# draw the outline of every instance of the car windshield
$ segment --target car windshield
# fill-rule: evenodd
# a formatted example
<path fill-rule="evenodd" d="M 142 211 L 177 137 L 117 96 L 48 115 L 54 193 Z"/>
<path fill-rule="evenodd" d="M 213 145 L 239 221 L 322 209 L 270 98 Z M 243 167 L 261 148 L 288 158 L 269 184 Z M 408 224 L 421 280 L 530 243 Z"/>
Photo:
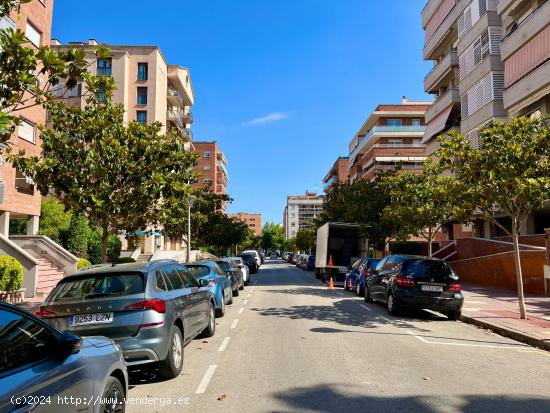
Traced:
<path fill-rule="evenodd" d="M 123 296 L 144 293 L 144 281 L 142 273 L 122 273 L 100 274 L 93 274 L 62 280 L 54 289 L 47 301 L 54 302 L 80 300 L 84 300 L 103 297 L 116 296 Z"/>
<path fill-rule="evenodd" d="M 196 278 L 202 277 L 210 274 L 210 270 L 208 266 L 204 265 L 187 265 L 186 267 L 192 275 Z"/>
<path fill-rule="evenodd" d="M 229 263 L 225 261 L 217 261 L 217 264 L 225 271 L 230 271 L 232 269 Z"/>
<path fill-rule="evenodd" d="M 404 275 L 413 277 L 414 278 L 422 278 L 426 277 L 441 278 L 452 276 L 453 273 L 450 267 L 446 262 L 442 261 L 419 259 L 411 259 L 406 261 L 403 265 L 402 271 Z"/>
<path fill-rule="evenodd" d="M 369 260 L 367 264 L 367 268 L 370 269 L 375 269 L 379 262 L 380 262 L 379 258 L 378 260 L 372 259 L 374 260 Z"/>

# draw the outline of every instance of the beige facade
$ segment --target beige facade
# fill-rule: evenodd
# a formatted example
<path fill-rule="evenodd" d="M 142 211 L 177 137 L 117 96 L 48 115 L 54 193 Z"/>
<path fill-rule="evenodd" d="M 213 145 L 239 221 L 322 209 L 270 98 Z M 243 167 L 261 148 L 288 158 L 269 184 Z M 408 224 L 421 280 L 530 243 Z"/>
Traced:
<path fill-rule="evenodd" d="M 31 180 L 15 169 L 2 158 L 0 162 L 0 179 L 2 196 L 0 202 L 0 234 L 8 236 L 10 219 L 28 219 L 27 230 L 27 235 L 34 235 L 38 232 L 38 228 L 41 205 L 41 197 Z M 50 44 L 53 5 L 53 1 L 35 1 L 22 4 L 19 14 L 12 12 L 9 17 L 5 17 L 0 20 L 0 28 L 9 28 L 18 29 L 24 32 L 27 38 L 29 47 L 36 48 Z M 46 122 L 45 109 L 39 105 L 33 106 L 26 104 L 27 108 L 15 110 L 13 114 L 20 120 L 21 125 L 17 127 L 10 140 L 11 145 L 16 149 L 24 149 L 28 156 L 40 156 L 41 150 L 41 141 L 38 127 Z"/>
<path fill-rule="evenodd" d="M 306 228 L 312 219 L 317 218 L 323 211 L 324 199 L 326 198 L 322 195 L 318 195 L 314 192 L 308 192 L 306 191 L 304 195 L 298 196 L 287 196 L 287 204 L 284 211 L 283 226 L 284 228 L 285 238 L 288 239 L 295 237 L 298 230 Z"/>
<path fill-rule="evenodd" d="M 234 214 L 228 214 L 229 217 L 237 219 L 247 225 L 251 231 L 253 231 L 256 236 L 262 236 L 262 214 L 254 214 L 241 212 Z"/>

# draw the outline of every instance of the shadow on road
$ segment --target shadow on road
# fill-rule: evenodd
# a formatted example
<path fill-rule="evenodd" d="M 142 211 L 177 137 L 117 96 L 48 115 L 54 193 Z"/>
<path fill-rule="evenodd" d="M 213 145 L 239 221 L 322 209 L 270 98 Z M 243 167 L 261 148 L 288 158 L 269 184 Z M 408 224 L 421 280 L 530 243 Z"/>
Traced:
<path fill-rule="evenodd" d="M 336 384 L 332 385 L 321 385 L 305 388 L 299 388 L 289 391 L 274 393 L 274 397 L 288 405 L 291 411 L 310 411 L 331 413 L 336 412 L 388 412 L 435 413 L 453 411 L 458 411 L 466 413 L 493 413 L 544 412 L 550 411 L 550 400 L 546 399 L 511 395 L 487 396 L 470 395 L 442 397 L 423 396 L 383 397 L 350 395 L 343 386 Z"/>

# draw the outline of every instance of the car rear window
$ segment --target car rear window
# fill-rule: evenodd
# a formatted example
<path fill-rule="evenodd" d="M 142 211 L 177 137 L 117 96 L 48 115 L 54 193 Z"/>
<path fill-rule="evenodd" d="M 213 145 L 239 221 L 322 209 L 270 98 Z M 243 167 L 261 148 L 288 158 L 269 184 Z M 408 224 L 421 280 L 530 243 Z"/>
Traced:
<path fill-rule="evenodd" d="M 375 269 L 378 264 L 381 260 L 369 260 L 367 264 L 367 268 L 370 269 Z"/>
<path fill-rule="evenodd" d="M 232 269 L 229 263 L 228 263 L 224 261 L 217 261 L 217 264 L 225 271 L 230 271 Z"/>
<path fill-rule="evenodd" d="M 405 261 L 402 268 L 402 271 L 405 276 L 411 276 L 414 278 L 421 278 L 430 277 L 438 279 L 445 278 L 454 275 L 450 267 L 446 262 L 442 261 L 419 259 L 411 259 Z"/>
<path fill-rule="evenodd" d="M 57 302 L 98 298 L 113 296 L 123 296 L 144 293 L 144 281 L 143 274 L 139 273 L 125 273 L 103 274 L 92 274 L 80 277 L 63 280 L 56 286 L 49 297 L 48 301 L 53 302 Z"/>
<path fill-rule="evenodd" d="M 202 265 L 194 265 L 192 266 L 190 265 L 185 266 L 194 277 L 199 278 L 210 274 L 210 270 L 208 266 Z"/>

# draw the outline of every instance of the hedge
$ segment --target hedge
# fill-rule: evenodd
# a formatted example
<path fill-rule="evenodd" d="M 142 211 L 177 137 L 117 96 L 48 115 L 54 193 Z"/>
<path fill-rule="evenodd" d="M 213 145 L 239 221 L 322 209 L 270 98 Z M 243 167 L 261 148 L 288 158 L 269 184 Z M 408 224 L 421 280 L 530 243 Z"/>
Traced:
<path fill-rule="evenodd" d="M 91 265 L 91 262 L 86 259 L 82 258 L 80 258 L 77 264 L 77 269 L 80 269 Z"/>
<path fill-rule="evenodd" d="M 10 256 L 0 256 L 0 291 L 16 291 L 20 289 L 22 285 L 23 279 L 24 270 L 22 264 L 16 259 Z"/>

